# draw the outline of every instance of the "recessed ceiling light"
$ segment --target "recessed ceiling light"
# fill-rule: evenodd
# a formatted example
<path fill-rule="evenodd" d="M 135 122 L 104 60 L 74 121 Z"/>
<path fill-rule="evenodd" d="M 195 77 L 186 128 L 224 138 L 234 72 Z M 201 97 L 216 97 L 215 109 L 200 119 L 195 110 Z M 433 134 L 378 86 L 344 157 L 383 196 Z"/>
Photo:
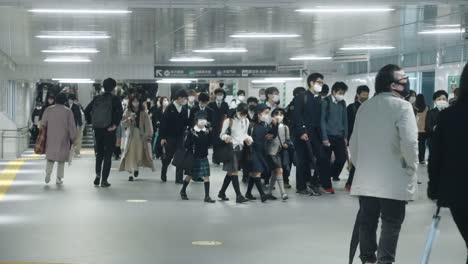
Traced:
<path fill-rule="evenodd" d="M 391 46 L 355 46 L 351 47 L 343 47 L 339 49 L 341 50 L 384 50 L 395 49 L 395 47 Z"/>
<path fill-rule="evenodd" d="M 28 10 L 28 12 L 37 13 L 48 13 L 69 14 L 125 14 L 132 13 L 132 11 L 128 10 L 101 10 L 95 9 L 97 10 L 76 9 L 30 9 L 32 10 Z"/>
<path fill-rule="evenodd" d="M 330 60 L 333 58 L 331 57 L 326 57 L 310 56 L 300 56 L 296 57 L 293 57 L 289 59 L 292 60 L 321 60 Z"/>
<path fill-rule="evenodd" d="M 248 50 L 244 48 L 215 48 L 213 49 L 207 49 L 193 50 L 193 52 L 198 53 L 243 53 L 248 52 Z"/>
<path fill-rule="evenodd" d="M 456 34 L 465 33 L 465 29 L 436 29 L 434 30 L 421 31 L 417 33 L 419 34 Z"/>
<path fill-rule="evenodd" d="M 45 50 L 40 51 L 43 53 L 98 53 L 99 51 L 95 49 L 80 49 L 76 48 L 78 49 L 63 49 Z"/>
<path fill-rule="evenodd" d="M 442 24 L 440 25 L 435 25 L 435 27 L 458 27 L 458 28 L 462 26 L 459 24 L 445 24 L 447 25 Z"/>
<path fill-rule="evenodd" d="M 298 77 L 276 77 L 272 78 L 266 78 L 263 80 L 270 81 L 289 81 L 302 80 L 302 78 Z"/>
<path fill-rule="evenodd" d="M 35 37 L 37 38 L 46 39 L 106 39 L 111 38 L 110 36 L 106 35 L 39 35 Z"/>
<path fill-rule="evenodd" d="M 91 62 L 91 60 L 86 58 L 81 58 L 69 57 L 65 57 L 63 58 L 48 58 L 43 61 L 46 62 Z"/>
<path fill-rule="evenodd" d="M 171 58 L 170 61 L 173 62 L 211 62 L 215 60 L 210 58 L 194 57 L 177 57 L 175 58 Z"/>
<path fill-rule="evenodd" d="M 307 13 L 360 13 L 367 12 L 371 13 L 376 12 L 390 12 L 395 10 L 396 9 L 388 8 L 314 8 L 312 9 L 299 9 L 295 10 L 296 12 Z"/>
<path fill-rule="evenodd" d="M 155 82 L 160 83 L 164 83 L 169 84 L 182 83 L 187 84 L 198 81 L 197 79 L 162 79 Z"/>
<path fill-rule="evenodd" d="M 61 83 L 94 83 L 95 81 L 91 79 L 69 78 L 54 78 L 51 80 L 56 81 L 57 81 Z"/>
<path fill-rule="evenodd" d="M 284 83 L 287 81 L 281 80 L 272 81 L 270 80 L 265 80 L 261 79 L 263 80 L 253 80 L 250 82 L 255 83 L 260 83 L 258 84 L 267 83 Z"/>
<path fill-rule="evenodd" d="M 244 34 L 236 34 L 229 36 L 232 38 L 267 38 L 265 39 L 272 38 L 296 38 L 302 36 L 298 34 L 293 34 L 273 33 L 246 33 Z"/>

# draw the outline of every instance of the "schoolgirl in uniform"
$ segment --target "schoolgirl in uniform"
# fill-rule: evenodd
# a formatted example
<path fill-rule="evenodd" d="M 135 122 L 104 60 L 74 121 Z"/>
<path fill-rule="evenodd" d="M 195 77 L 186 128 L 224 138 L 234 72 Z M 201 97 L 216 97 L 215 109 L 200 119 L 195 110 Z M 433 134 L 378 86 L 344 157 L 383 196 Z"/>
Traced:
<path fill-rule="evenodd" d="M 180 193 L 182 200 L 189 200 L 186 191 L 186 189 L 192 179 L 204 178 L 204 183 L 205 195 L 204 202 L 209 203 L 216 203 L 211 198 L 209 194 L 210 192 L 210 167 L 208 159 L 208 151 L 210 140 L 210 133 L 207 127 L 207 113 L 203 110 L 196 113 L 194 121 L 195 125 L 188 134 L 185 144 L 185 148 L 193 152 L 194 158 L 194 165 L 189 177 L 187 175 L 184 181 L 182 189 Z"/>

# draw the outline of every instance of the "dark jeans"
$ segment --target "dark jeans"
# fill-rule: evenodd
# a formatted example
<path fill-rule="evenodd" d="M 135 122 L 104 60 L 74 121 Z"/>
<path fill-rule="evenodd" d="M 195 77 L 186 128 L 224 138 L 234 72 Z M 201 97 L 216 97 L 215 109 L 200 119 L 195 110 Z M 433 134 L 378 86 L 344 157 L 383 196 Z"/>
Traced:
<path fill-rule="evenodd" d="M 353 181 L 356 169 L 354 165 L 351 165 L 351 167 L 349 177 L 347 181 L 346 185 L 352 186 Z"/>
<path fill-rule="evenodd" d="M 175 152 L 179 149 L 184 148 L 183 143 L 183 136 L 179 136 L 181 137 L 169 137 L 167 138 L 166 153 L 165 157 L 163 157 L 162 162 L 162 166 L 161 175 L 165 177 L 167 176 L 167 171 L 170 164 L 174 156 Z M 182 182 L 183 180 L 183 168 L 179 167 L 176 167 L 176 182 Z"/>
<path fill-rule="evenodd" d="M 395 262 L 396 251 L 401 227 L 405 217 L 405 211 L 407 202 L 395 200 L 372 197 L 360 196 L 360 226 L 359 231 L 361 259 L 363 263 L 370 262 L 376 262 L 379 264 L 389 264 Z M 379 244 L 377 246 L 377 230 L 379 219 L 380 217 L 382 220 L 381 232 Z"/>
<path fill-rule="evenodd" d="M 107 129 L 100 129 L 94 128 L 95 140 L 96 162 L 95 172 L 97 176 L 101 176 L 103 183 L 107 181 L 109 176 L 112 163 L 112 154 L 113 154 L 116 142 L 116 135 L 115 131 L 111 132 L 107 131 Z"/>
<path fill-rule="evenodd" d="M 468 208 L 464 207 L 451 207 L 450 209 L 455 222 L 466 244 L 467 250 L 468 252 Z M 468 257 L 466 263 L 468 264 Z"/>
<path fill-rule="evenodd" d="M 426 149 L 427 133 L 423 132 L 425 133 L 420 133 L 418 134 L 419 150 L 419 161 L 420 163 L 425 161 L 426 153 Z"/>
<path fill-rule="evenodd" d="M 307 189 L 307 182 L 309 182 L 313 185 L 316 186 L 320 185 L 318 177 L 322 175 L 320 170 L 321 162 L 321 151 L 320 134 L 316 128 L 308 133 L 309 138 L 314 154 L 316 157 L 317 162 L 315 172 L 313 177 L 310 171 L 314 168 L 311 168 L 309 160 L 309 152 L 305 142 L 299 138 L 302 136 L 297 134 L 295 144 L 297 160 L 296 175 L 296 187 L 297 191 L 302 191 Z"/>
<path fill-rule="evenodd" d="M 332 187 L 331 178 L 339 178 L 340 175 L 345 163 L 346 163 L 347 151 L 345 142 L 344 137 L 333 136 L 329 136 L 330 147 L 323 146 L 323 163 L 321 171 L 323 175 L 322 180 L 322 184 L 323 188 L 327 189 Z M 335 155 L 335 161 L 332 165 L 331 160 L 332 151 Z"/>

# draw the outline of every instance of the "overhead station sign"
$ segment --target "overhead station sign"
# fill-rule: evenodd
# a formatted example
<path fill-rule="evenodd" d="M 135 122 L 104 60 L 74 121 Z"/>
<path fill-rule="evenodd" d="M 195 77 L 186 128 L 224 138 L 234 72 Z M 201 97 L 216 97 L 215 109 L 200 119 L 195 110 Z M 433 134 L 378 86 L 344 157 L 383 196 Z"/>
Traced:
<path fill-rule="evenodd" d="M 154 69 L 155 78 L 254 78 L 277 77 L 300 77 L 300 70 L 278 70 L 276 66 L 155 66 Z"/>

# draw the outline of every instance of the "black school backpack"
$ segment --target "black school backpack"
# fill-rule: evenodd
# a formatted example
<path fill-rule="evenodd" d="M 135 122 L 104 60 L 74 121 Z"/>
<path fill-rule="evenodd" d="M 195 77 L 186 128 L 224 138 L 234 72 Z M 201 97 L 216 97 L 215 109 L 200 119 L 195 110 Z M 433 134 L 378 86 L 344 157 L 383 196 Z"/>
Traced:
<path fill-rule="evenodd" d="M 92 123 L 94 128 L 107 128 L 111 126 L 112 120 L 112 106 L 113 96 L 111 95 L 98 95 L 94 100 L 94 102 L 91 114 L 92 118 Z"/>

